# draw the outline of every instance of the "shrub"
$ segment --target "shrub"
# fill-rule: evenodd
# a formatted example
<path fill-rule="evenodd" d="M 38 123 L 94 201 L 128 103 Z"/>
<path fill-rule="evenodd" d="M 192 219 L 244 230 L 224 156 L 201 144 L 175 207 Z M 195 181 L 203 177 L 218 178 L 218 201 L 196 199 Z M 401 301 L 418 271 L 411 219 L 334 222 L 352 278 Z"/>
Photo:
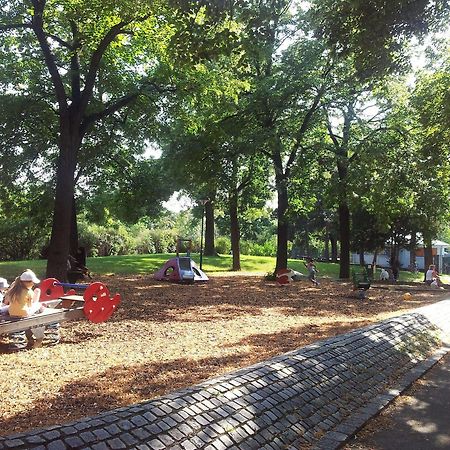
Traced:
<path fill-rule="evenodd" d="M 141 254 L 147 254 L 156 253 L 155 243 L 154 242 L 151 231 L 144 225 L 134 225 L 131 230 L 132 234 L 135 236 L 135 240 L 134 249 L 136 253 Z"/>
<path fill-rule="evenodd" d="M 23 218 L 25 219 L 9 221 L 7 220 L 0 222 L 0 259 L 5 260 L 21 260 L 38 258 L 41 250 L 44 246 L 47 238 L 45 230 L 41 226 L 34 224 L 32 218 Z"/>
<path fill-rule="evenodd" d="M 264 242 L 260 243 L 249 241 L 241 241 L 241 253 L 243 254 L 255 256 L 276 256 L 276 236 L 272 236 L 271 238 Z"/>
<path fill-rule="evenodd" d="M 79 237 L 80 245 L 83 245 L 90 256 L 105 256 L 131 254 L 135 252 L 134 238 L 127 228 L 120 222 L 118 221 L 106 226 L 85 223 L 79 227 Z"/>
<path fill-rule="evenodd" d="M 171 230 L 157 229 L 153 229 L 155 230 L 150 230 L 150 235 L 153 242 L 154 248 L 156 253 L 172 253 L 176 251 L 176 238 L 177 240 L 176 232 Z"/>
<path fill-rule="evenodd" d="M 219 254 L 226 255 L 230 254 L 231 250 L 231 243 L 229 238 L 225 237 L 222 236 L 215 239 L 215 251 Z"/>

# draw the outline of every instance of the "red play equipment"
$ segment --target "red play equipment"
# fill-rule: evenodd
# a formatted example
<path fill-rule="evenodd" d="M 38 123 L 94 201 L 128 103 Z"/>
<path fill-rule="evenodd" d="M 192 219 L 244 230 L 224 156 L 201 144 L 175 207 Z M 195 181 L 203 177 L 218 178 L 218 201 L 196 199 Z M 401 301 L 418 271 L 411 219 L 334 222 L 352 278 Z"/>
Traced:
<path fill-rule="evenodd" d="M 107 286 L 100 282 L 96 282 L 89 284 L 78 284 L 62 283 L 54 278 L 44 279 L 40 284 L 41 291 L 40 300 L 46 307 L 43 312 L 19 319 L 13 318 L 6 314 L 0 315 L 0 334 L 4 334 L 31 329 L 38 327 L 69 320 L 85 317 L 91 322 L 98 323 L 108 320 L 116 310 L 121 300 L 120 294 L 115 294 L 112 298 Z M 84 290 L 83 295 L 76 295 L 76 289 Z M 63 290 L 68 287 L 68 291 Z"/>
<path fill-rule="evenodd" d="M 104 284 L 100 282 L 96 282 L 89 284 L 80 284 L 62 283 L 53 278 L 49 278 L 42 281 L 40 285 L 41 291 L 40 301 L 45 302 L 50 300 L 61 299 L 68 296 L 74 296 L 76 293 L 75 289 L 80 289 L 85 290 L 82 298 L 84 302 L 83 309 L 84 315 L 89 321 L 97 323 L 103 322 L 109 319 L 119 304 L 121 300 L 120 294 L 116 293 L 114 297 L 110 297 L 110 293 L 108 287 Z M 64 293 L 64 287 L 71 289 Z"/>

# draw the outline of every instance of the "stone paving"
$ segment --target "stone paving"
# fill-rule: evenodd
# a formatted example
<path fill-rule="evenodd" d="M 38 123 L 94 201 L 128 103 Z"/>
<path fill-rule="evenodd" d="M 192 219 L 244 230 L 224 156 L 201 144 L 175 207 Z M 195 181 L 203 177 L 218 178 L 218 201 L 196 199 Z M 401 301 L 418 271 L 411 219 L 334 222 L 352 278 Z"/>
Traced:
<path fill-rule="evenodd" d="M 310 448 L 337 449 L 370 418 L 376 414 L 434 363 L 447 350 L 444 344 L 450 332 L 450 299 L 386 321 L 310 345 L 272 359 L 141 404 L 113 410 L 75 422 L 0 438 L 0 449 L 33 449 L 37 450 L 88 449 L 100 450 L 104 449 L 243 450 L 269 450 Z"/>

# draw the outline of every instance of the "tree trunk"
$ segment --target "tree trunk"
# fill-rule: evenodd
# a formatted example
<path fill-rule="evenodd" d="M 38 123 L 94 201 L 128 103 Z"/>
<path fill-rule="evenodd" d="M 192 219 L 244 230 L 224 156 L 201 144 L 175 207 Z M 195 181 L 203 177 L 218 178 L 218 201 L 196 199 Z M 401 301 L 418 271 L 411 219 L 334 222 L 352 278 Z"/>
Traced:
<path fill-rule="evenodd" d="M 75 257 L 76 253 L 77 255 L 79 245 L 78 244 L 78 237 L 77 216 L 76 201 L 74 197 L 73 196 L 72 203 L 71 225 L 70 234 L 70 240 L 69 251 L 71 255 Z"/>
<path fill-rule="evenodd" d="M 378 252 L 378 249 L 376 249 L 373 254 L 372 265 L 372 276 L 375 280 L 376 273 L 377 261 Z"/>
<path fill-rule="evenodd" d="M 331 258 L 333 263 L 337 263 L 338 261 L 338 255 L 337 240 L 334 234 L 330 234 L 331 252 Z"/>
<path fill-rule="evenodd" d="M 214 236 L 215 232 L 214 213 L 214 206 L 212 201 L 208 201 L 205 206 L 205 241 L 204 256 L 216 256 Z"/>
<path fill-rule="evenodd" d="M 229 202 L 230 226 L 231 245 L 232 255 L 232 271 L 241 271 L 240 256 L 240 231 L 238 217 L 238 203 L 236 195 L 231 195 Z"/>
<path fill-rule="evenodd" d="M 305 225 L 305 252 L 307 256 L 312 257 L 311 252 L 310 240 L 310 236 L 308 224 L 307 222 Z"/>
<path fill-rule="evenodd" d="M 339 206 L 339 226 L 340 248 L 340 270 L 339 277 L 342 279 L 346 279 L 350 278 L 350 212 L 347 204 L 342 202 Z"/>
<path fill-rule="evenodd" d="M 361 248 L 359 254 L 359 260 L 360 266 L 365 266 L 364 250 L 365 249 Z"/>
<path fill-rule="evenodd" d="M 278 208 L 277 211 L 277 238 L 276 271 L 287 268 L 288 234 L 288 222 L 286 217 L 286 213 L 288 208 L 288 196 L 286 180 L 277 177 Z"/>
<path fill-rule="evenodd" d="M 330 242 L 328 230 L 325 234 L 324 241 L 324 252 L 323 257 L 327 263 L 330 259 Z"/>
<path fill-rule="evenodd" d="M 413 232 L 411 236 L 410 247 L 410 264 L 411 268 L 415 267 L 416 261 L 416 254 L 417 240 L 417 236 L 415 232 Z"/>
<path fill-rule="evenodd" d="M 59 153 L 56 177 L 55 203 L 51 236 L 49 247 L 47 265 L 46 276 L 55 278 L 61 281 L 67 281 L 67 262 L 70 246 L 70 241 L 71 227 L 73 215 L 74 181 L 74 176 L 76 165 L 76 157 L 81 141 L 80 136 L 73 136 L 71 128 L 71 117 L 67 115 L 61 119 L 59 149 Z"/>

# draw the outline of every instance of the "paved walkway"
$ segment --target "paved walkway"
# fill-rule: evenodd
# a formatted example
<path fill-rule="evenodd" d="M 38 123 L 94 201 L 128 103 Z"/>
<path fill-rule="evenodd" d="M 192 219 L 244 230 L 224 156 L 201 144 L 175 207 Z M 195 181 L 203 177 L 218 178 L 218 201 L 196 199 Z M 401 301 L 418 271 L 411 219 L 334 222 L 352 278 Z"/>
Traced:
<path fill-rule="evenodd" d="M 242 450 L 271 450 L 311 448 L 332 450 L 338 448 L 403 390 L 433 365 L 444 354 L 441 339 L 450 334 L 450 299 L 374 325 L 307 346 L 264 362 L 142 404 L 121 408 L 71 423 L 0 438 L 0 450 L 11 449 L 59 450 L 75 448 L 101 450 L 105 449 Z"/>
<path fill-rule="evenodd" d="M 364 429 L 353 438 L 345 448 L 350 449 L 395 450 L 437 450 L 450 449 L 450 354 L 448 354 L 425 375 L 420 384 L 416 383 L 413 388 L 405 392 L 404 401 L 396 405 L 389 406 L 385 412 L 382 423 L 376 418 L 369 425 L 370 429 L 379 429 L 373 433 Z M 379 423 L 383 424 L 383 427 L 378 428 Z"/>

